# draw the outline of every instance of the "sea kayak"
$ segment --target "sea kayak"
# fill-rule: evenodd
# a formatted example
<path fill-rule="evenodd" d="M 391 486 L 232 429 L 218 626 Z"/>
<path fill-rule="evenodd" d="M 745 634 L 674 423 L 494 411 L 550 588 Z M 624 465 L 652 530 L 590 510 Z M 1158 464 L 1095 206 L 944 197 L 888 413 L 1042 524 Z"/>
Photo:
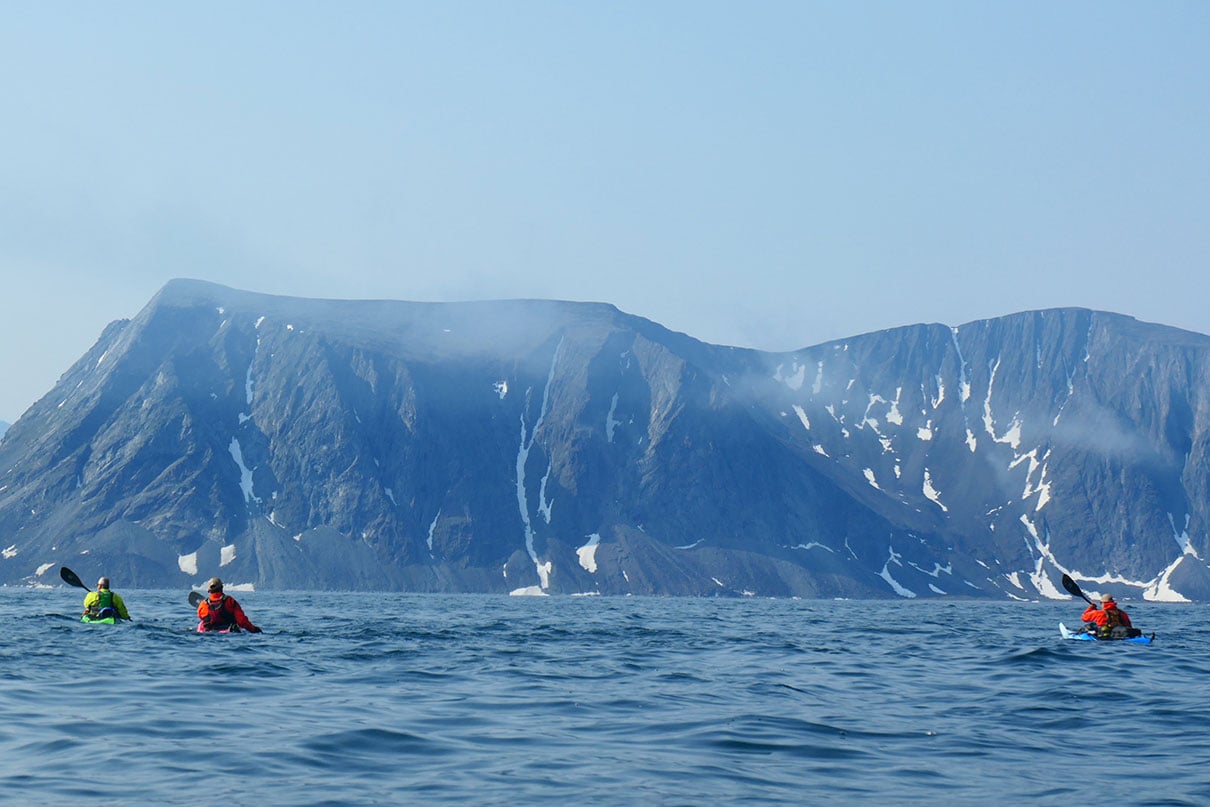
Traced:
<path fill-rule="evenodd" d="M 102 624 L 113 625 L 125 621 L 118 617 L 113 608 L 103 608 L 99 616 L 91 616 L 87 613 L 83 614 L 80 621 L 87 624 Z"/>
<path fill-rule="evenodd" d="M 208 629 L 203 621 L 199 621 L 197 628 L 197 633 L 218 633 L 222 634 L 233 633 L 239 633 L 243 632 L 238 625 L 232 624 L 226 627 L 219 629 Z"/>
<path fill-rule="evenodd" d="M 1059 627 L 1061 635 L 1064 639 L 1091 641 L 1124 642 L 1142 644 L 1151 644 L 1154 638 L 1154 634 L 1123 638 L 1100 638 L 1093 634 L 1081 631 L 1072 631 L 1066 627 L 1063 623 L 1059 623 Z"/>

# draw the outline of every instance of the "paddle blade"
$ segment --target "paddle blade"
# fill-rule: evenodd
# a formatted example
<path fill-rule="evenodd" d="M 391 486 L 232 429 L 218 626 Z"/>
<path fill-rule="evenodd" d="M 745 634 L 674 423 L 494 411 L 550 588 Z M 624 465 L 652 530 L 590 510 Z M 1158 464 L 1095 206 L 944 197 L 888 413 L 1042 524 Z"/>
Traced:
<path fill-rule="evenodd" d="M 61 567 L 60 574 L 62 580 L 70 585 L 82 588 L 89 592 L 90 590 L 79 578 L 74 571 L 66 567 Z"/>
<path fill-rule="evenodd" d="M 198 592 L 191 591 L 188 596 L 189 603 L 195 608 L 199 606 L 204 599 Z"/>
<path fill-rule="evenodd" d="M 1067 574 L 1063 574 L 1061 581 L 1063 586 L 1068 592 L 1074 596 L 1080 597 L 1091 604 L 1092 602 L 1082 591 L 1078 584 Z"/>

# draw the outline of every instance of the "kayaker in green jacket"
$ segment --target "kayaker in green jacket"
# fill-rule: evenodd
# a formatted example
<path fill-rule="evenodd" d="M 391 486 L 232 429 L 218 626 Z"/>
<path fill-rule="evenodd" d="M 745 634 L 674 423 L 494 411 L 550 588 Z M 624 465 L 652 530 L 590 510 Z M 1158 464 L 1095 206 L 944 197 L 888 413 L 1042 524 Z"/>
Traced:
<path fill-rule="evenodd" d="M 130 619 L 127 609 L 121 597 L 110 589 L 110 580 L 106 577 L 101 577 L 97 583 L 97 590 L 87 593 L 83 601 L 84 615 L 94 619 L 115 616 L 125 620 Z"/>

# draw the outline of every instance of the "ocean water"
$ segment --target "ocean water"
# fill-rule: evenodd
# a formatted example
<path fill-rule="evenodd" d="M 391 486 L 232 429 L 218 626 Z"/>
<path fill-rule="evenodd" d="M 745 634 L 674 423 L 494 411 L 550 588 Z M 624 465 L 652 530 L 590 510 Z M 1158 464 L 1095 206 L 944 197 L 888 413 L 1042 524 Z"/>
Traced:
<path fill-rule="evenodd" d="M 388 804 L 973 804 L 980 800 L 1025 804 L 1202 805 L 1210 803 L 1210 650 L 1204 606 L 1124 603 L 1139 626 L 1159 634 L 1153 646 L 1062 641 L 1056 623 L 1077 624 L 1083 603 L 890 602 L 259 593 L 235 594 L 265 634 L 198 635 L 185 592 L 121 590 L 137 622 L 121 626 L 87 626 L 76 621 L 82 590 L 64 589 L 0 589 L 0 803 L 6 804 L 243 805 Z"/>

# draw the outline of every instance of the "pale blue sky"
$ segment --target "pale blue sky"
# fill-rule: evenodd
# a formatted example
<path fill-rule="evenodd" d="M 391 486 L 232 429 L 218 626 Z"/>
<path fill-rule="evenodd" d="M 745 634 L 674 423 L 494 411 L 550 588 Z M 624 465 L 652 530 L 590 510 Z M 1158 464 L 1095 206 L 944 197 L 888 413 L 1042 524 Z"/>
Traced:
<path fill-rule="evenodd" d="M 960 323 L 1035 308 L 1082 305 L 1210 333 L 1206 277 L 1210 247 L 1210 7 L 1206 2 L 474 2 L 6 3 L 0 18 L 0 293 L 0 419 L 13 421 L 91 345 L 109 320 L 133 316 L 170 277 L 196 277 L 254 291 L 316 297 L 452 300 L 527 297 L 603 301 L 710 342 L 781 351 L 912 322 Z"/>

